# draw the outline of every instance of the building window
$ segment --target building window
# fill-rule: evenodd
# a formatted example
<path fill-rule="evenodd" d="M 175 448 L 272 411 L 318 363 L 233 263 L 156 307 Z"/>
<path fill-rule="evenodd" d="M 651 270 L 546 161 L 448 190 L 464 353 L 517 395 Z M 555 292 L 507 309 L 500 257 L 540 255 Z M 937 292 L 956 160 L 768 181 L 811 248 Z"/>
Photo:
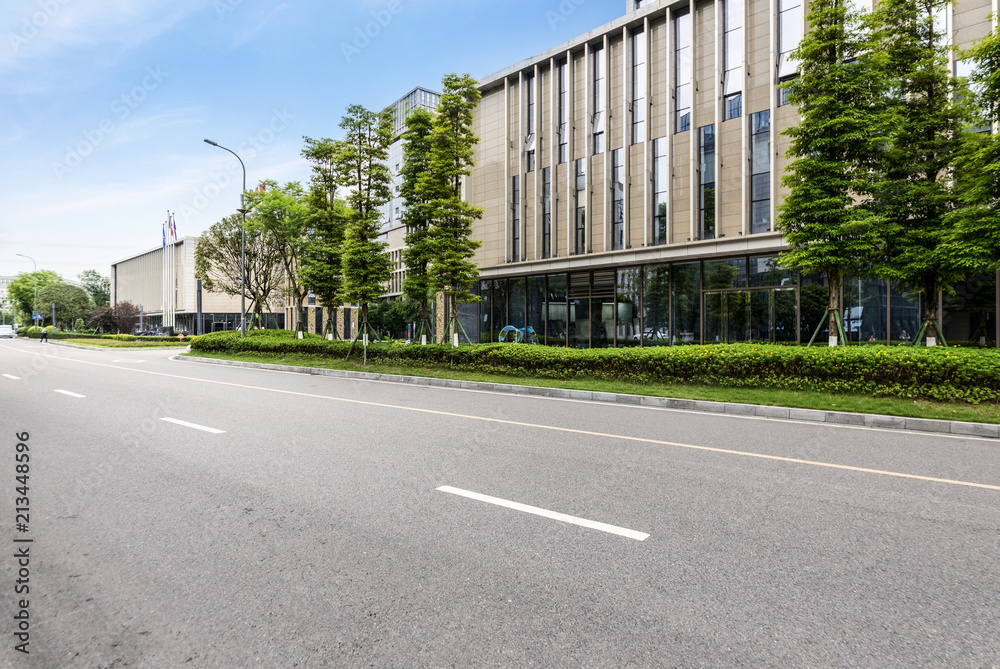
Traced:
<path fill-rule="evenodd" d="M 763 111 L 751 115 L 751 191 L 750 195 L 751 205 L 751 234 L 770 232 L 770 172 L 771 168 L 770 159 L 770 111 Z"/>
<path fill-rule="evenodd" d="M 593 154 L 603 153 L 605 149 L 605 129 L 606 125 L 605 94 L 605 64 L 603 48 L 597 48 L 592 53 L 593 91 L 593 115 L 592 122 Z"/>
<path fill-rule="evenodd" d="M 653 141 L 653 188 L 654 192 L 653 203 L 653 244 L 658 245 L 667 243 L 667 195 L 668 181 L 667 138 L 660 138 Z"/>
<path fill-rule="evenodd" d="M 796 50 L 803 37 L 804 24 L 802 0 L 779 0 L 779 11 L 778 22 L 779 32 L 778 36 L 779 50 L 778 75 L 779 82 L 792 78 L 797 75 L 798 62 L 790 56 Z"/>
<path fill-rule="evenodd" d="M 520 201 L 519 178 L 517 175 L 512 178 L 512 238 L 512 261 L 516 262 L 520 260 Z"/>
<path fill-rule="evenodd" d="M 527 135 L 525 141 L 525 149 L 526 167 L 528 172 L 532 172 L 535 170 L 536 154 L 535 150 L 536 138 L 536 112 L 535 89 L 535 78 L 533 74 L 524 79 L 524 83 L 527 103 L 527 121 L 526 125 Z"/>
<path fill-rule="evenodd" d="M 716 200 L 715 177 L 715 140 L 714 125 L 709 125 L 699 128 L 699 174 L 700 178 L 699 193 L 699 239 L 713 239 L 716 235 L 715 222 Z"/>
<path fill-rule="evenodd" d="M 646 41 L 644 32 L 640 30 L 631 34 L 632 46 L 632 142 L 634 144 L 644 141 L 645 137 L 646 103 Z"/>
<path fill-rule="evenodd" d="M 624 165 L 623 158 L 625 149 L 614 149 L 612 153 L 612 219 L 611 240 L 612 250 L 620 250 L 624 248 Z"/>
<path fill-rule="evenodd" d="M 558 65 L 559 107 L 559 125 L 558 129 L 559 145 L 559 150 L 558 161 L 560 165 L 568 161 L 568 65 L 565 60 Z"/>
<path fill-rule="evenodd" d="M 725 101 L 724 112 L 724 120 L 741 117 L 742 112 L 742 91 L 744 76 L 743 62 L 744 52 L 743 24 L 744 6 L 744 0 L 724 0 L 724 31 L 724 59 L 725 67 L 723 87 L 723 93 Z"/>
<path fill-rule="evenodd" d="M 551 193 L 551 167 L 544 167 L 542 173 L 542 258 L 549 258 L 551 255 L 551 214 L 552 210 Z"/>
<path fill-rule="evenodd" d="M 586 159 L 577 159 L 575 163 L 575 179 L 576 201 L 577 205 L 575 223 L 575 239 L 574 252 L 577 254 L 585 253 L 585 219 Z"/>
<path fill-rule="evenodd" d="M 675 44 L 674 64 L 675 70 L 675 89 L 674 94 L 676 132 L 682 132 L 690 129 L 691 108 L 692 100 L 692 32 L 691 15 L 689 11 L 685 10 L 675 15 L 674 20 Z"/>

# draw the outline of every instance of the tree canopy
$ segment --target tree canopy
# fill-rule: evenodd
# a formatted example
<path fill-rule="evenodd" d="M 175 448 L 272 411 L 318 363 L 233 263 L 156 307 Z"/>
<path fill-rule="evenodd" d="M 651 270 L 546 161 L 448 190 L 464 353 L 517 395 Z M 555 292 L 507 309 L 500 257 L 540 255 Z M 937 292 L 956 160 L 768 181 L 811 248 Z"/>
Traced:
<path fill-rule="evenodd" d="M 49 324 L 56 325 L 60 323 L 65 327 L 71 325 L 78 318 L 84 317 L 90 310 L 91 298 L 83 288 L 64 283 L 52 283 L 40 289 L 38 295 L 38 307 L 44 318 Z M 51 308 L 54 303 L 57 323 L 52 323 L 51 314 Z"/>
<path fill-rule="evenodd" d="M 21 316 L 19 320 L 24 321 L 31 320 L 35 295 L 35 280 L 37 276 L 37 288 L 39 292 L 45 287 L 52 284 L 64 283 L 62 277 L 54 271 L 42 269 L 35 272 L 22 272 L 8 285 L 8 294 L 12 304 Z M 39 299 L 39 310 L 44 312 L 44 303 Z"/>
<path fill-rule="evenodd" d="M 102 275 L 97 270 L 92 269 L 79 273 L 78 278 L 82 284 L 84 289 L 93 303 L 93 308 L 98 308 L 110 305 L 110 281 L 109 277 Z"/>

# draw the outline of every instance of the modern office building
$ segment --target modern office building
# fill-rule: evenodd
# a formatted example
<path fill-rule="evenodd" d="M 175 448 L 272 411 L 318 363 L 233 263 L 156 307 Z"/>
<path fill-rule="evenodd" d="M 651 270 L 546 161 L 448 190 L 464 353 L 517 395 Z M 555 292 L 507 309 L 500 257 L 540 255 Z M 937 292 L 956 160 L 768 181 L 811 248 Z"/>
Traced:
<path fill-rule="evenodd" d="M 199 239 L 189 236 L 111 264 L 111 304 L 128 301 L 141 308 L 143 315 L 143 325 L 147 327 L 169 327 L 192 334 L 239 329 L 241 314 L 240 295 L 231 296 L 200 290 L 195 274 L 195 252 Z M 280 296 L 266 315 L 269 327 L 284 327 L 285 315 L 280 309 Z M 164 255 L 172 261 L 172 269 L 165 269 Z M 197 324 L 200 300 L 201 326 Z"/>
<path fill-rule="evenodd" d="M 805 31 L 803 0 L 631 0 L 623 17 L 493 74 L 479 82 L 483 97 L 474 122 L 480 142 L 465 193 L 486 211 L 473 234 L 484 243 L 475 260 L 481 268 L 480 339 L 492 340 L 503 326 L 531 327 L 546 343 L 584 347 L 751 340 L 785 342 L 808 340 L 827 306 L 824 279 L 782 269 L 773 261 L 786 244 L 774 226 L 776 207 L 787 192 L 780 184 L 789 142 L 780 132 L 798 120 L 796 109 L 786 103 L 777 85 L 797 73 L 791 56 Z M 856 276 L 844 284 L 844 312 L 850 339 L 898 340 L 903 329 L 914 333 L 920 326 L 919 297 L 879 280 Z M 998 281 L 994 274 L 972 281 L 959 297 L 938 296 L 947 338 L 997 341 Z M 997 0 L 958 0 L 943 16 L 951 43 L 963 48 L 987 34 Z"/>

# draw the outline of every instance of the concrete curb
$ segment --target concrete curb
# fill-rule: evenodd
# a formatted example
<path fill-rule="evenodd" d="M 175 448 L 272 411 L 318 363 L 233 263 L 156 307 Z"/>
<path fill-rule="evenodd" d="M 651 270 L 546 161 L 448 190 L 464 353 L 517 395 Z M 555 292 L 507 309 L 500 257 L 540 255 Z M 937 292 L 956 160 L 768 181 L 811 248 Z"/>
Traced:
<path fill-rule="evenodd" d="M 177 355 L 170 360 L 355 379 L 535 396 L 603 402 L 714 413 L 830 423 L 889 429 L 895 429 L 1000 439 L 1000 425 L 843 412 L 647 396 L 540 387 L 370 373 L 193 357 Z"/>

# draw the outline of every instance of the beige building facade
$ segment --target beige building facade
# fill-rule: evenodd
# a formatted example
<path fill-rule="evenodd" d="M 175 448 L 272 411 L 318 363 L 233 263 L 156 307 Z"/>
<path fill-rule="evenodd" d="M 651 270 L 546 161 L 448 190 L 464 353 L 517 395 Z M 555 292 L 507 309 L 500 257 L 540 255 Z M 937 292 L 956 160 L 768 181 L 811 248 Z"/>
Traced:
<path fill-rule="evenodd" d="M 503 327 L 528 328 L 550 344 L 588 347 L 724 341 L 801 341 L 821 319 L 812 305 L 824 279 L 783 270 L 774 262 L 785 243 L 775 228 L 776 208 L 787 192 L 780 182 L 790 141 L 780 131 L 798 121 L 796 109 L 785 101 L 778 84 L 795 76 L 797 66 L 791 56 L 806 29 L 803 0 L 631 1 L 623 17 L 483 79 L 474 129 L 480 139 L 465 195 L 486 210 L 473 235 L 484 242 L 475 259 L 481 270 L 480 340 L 495 340 Z M 918 296 L 861 276 L 844 291 L 848 336 L 889 342 L 919 327 Z M 965 49 L 989 32 L 997 0 L 960 0 L 942 15 L 951 43 Z M 997 338 L 996 307 L 989 315 L 941 302 L 942 314 L 956 339 Z M 1000 305 L 996 277 L 990 276 L 973 288 Z"/>

